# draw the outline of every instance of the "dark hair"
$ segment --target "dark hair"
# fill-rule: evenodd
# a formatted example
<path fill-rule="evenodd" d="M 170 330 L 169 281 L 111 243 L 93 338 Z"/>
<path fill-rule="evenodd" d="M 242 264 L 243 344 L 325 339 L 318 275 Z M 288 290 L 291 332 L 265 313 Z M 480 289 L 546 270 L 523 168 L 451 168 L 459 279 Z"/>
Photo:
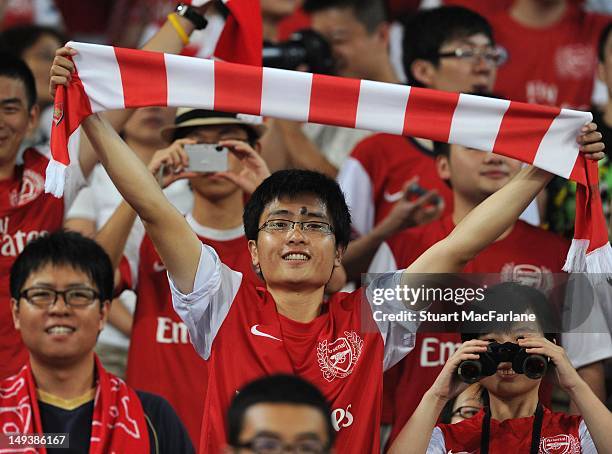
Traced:
<path fill-rule="evenodd" d="M 513 282 L 507 282 L 490 287 L 485 290 L 483 301 L 477 301 L 470 305 L 469 310 L 477 313 L 486 314 L 490 311 L 495 311 L 500 314 L 507 314 L 511 312 L 515 314 L 523 314 L 530 312 L 534 314 L 537 323 L 546 337 L 552 341 L 560 331 L 559 321 L 551 307 L 551 303 L 543 293 L 532 287 Z M 509 332 L 513 326 L 512 322 L 490 321 L 464 321 L 461 326 L 461 336 L 463 342 L 477 338 L 484 334 L 494 332 Z"/>
<path fill-rule="evenodd" d="M 104 250 L 95 241 L 76 232 L 59 230 L 50 234 L 42 236 L 28 243 L 12 265 L 10 273 L 10 288 L 11 296 L 17 300 L 24 284 L 30 275 L 48 264 L 55 266 L 69 266 L 84 273 L 93 281 L 100 295 L 101 302 L 113 299 L 114 274 L 110 259 Z"/>
<path fill-rule="evenodd" d="M 36 88 L 34 76 L 29 68 L 24 61 L 17 57 L 13 54 L 4 52 L 0 52 L 0 61 L 2 61 L 2 65 L 0 65 L 0 77 L 4 77 L 21 81 L 25 87 L 28 111 L 36 104 Z"/>
<path fill-rule="evenodd" d="M 425 60 L 437 65 L 439 61 L 438 54 L 441 47 L 447 42 L 455 39 L 466 38 L 481 33 L 485 35 L 494 43 L 493 33 L 490 25 L 485 18 L 477 13 L 465 8 L 457 6 L 445 6 L 418 12 L 405 21 L 403 44 L 403 67 L 408 79 L 408 85 L 423 86 L 420 82 L 413 77 L 411 70 L 412 63 L 418 59 Z"/>
<path fill-rule="evenodd" d="M 359 22 L 363 24 L 366 29 L 369 33 L 373 33 L 380 24 L 387 21 L 387 12 L 384 3 L 380 0 L 305 0 L 303 6 L 304 12 L 311 13 L 333 8 L 350 8 Z"/>
<path fill-rule="evenodd" d="M 267 205 L 277 199 L 284 197 L 292 198 L 305 194 L 311 194 L 317 197 L 325 204 L 330 217 L 337 245 L 345 247 L 349 244 L 351 229 L 351 217 L 343 194 L 336 181 L 320 173 L 312 171 L 292 169 L 277 171 L 263 181 L 260 186 L 256 189 L 245 206 L 243 220 L 247 239 L 256 241 L 259 231 L 259 224 L 261 215 Z"/>
<path fill-rule="evenodd" d="M 309 382 L 296 376 L 278 374 L 258 379 L 245 385 L 233 399 L 227 412 L 228 443 L 232 446 L 238 445 L 244 421 L 244 415 L 250 407 L 262 403 L 281 403 L 310 406 L 320 411 L 327 425 L 328 445 L 332 447 L 335 434 L 331 421 L 331 412 L 330 407 L 320 390 Z"/>
<path fill-rule="evenodd" d="M 24 52 L 36 44 L 36 43 L 43 35 L 49 35 L 58 40 L 63 45 L 68 40 L 61 32 L 51 27 L 36 25 L 20 25 L 6 29 L 0 33 L 0 46 L 1 50 L 15 55 L 22 58 Z"/>
<path fill-rule="evenodd" d="M 599 62 L 604 62 L 605 58 L 605 47 L 609 36 L 612 31 L 612 20 L 603 30 L 600 35 L 598 45 L 598 56 Z"/>

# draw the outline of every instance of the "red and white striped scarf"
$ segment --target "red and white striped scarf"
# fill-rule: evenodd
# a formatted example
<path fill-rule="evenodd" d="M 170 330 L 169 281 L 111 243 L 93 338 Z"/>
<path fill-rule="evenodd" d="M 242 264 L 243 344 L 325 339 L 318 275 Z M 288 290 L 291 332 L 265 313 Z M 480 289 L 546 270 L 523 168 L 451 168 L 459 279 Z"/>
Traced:
<path fill-rule="evenodd" d="M 55 119 L 51 140 L 53 159 L 47 170 L 46 190 L 60 196 L 63 190 L 63 172 L 69 161 L 67 144 L 82 120 L 92 112 L 148 106 L 182 106 L 266 116 L 399 134 L 452 143 L 516 158 L 578 183 L 575 236 L 564 270 L 568 271 L 602 273 L 612 272 L 612 256 L 598 188 L 597 163 L 581 157 L 576 140 L 582 126 L 592 121 L 590 113 L 406 86 L 235 64 L 166 54 L 80 43 L 69 43 L 78 53 L 73 59 L 77 69 L 68 88 L 59 87 L 55 101 Z"/>

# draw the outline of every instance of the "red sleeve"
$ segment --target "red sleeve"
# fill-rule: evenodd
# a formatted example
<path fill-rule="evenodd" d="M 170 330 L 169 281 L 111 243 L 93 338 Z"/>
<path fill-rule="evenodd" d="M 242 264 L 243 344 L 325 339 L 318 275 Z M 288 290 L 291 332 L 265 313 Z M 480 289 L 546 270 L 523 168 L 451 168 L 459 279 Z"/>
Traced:
<path fill-rule="evenodd" d="M 130 265 L 125 255 L 123 255 L 121 261 L 117 270 L 119 279 L 115 286 L 115 296 L 120 295 L 123 291 L 128 290 L 132 290 L 133 286 L 132 274 Z"/>

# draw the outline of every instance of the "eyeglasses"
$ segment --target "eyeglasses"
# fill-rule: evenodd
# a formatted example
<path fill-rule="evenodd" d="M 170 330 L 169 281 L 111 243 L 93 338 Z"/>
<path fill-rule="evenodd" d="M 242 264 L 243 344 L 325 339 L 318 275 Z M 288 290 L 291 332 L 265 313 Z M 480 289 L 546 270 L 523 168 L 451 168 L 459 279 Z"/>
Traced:
<path fill-rule="evenodd" d="M 324 454 L 329 452 L 329 447 L 319 440 L 302 440 L 292 444 L 286 444 L 278 438 L 266 437 L 257 437 L 247 442 L 234 445 L 235 448 L 249 449 L 250 450 L 257 454 L 282 454 L 289 452 L 296 454 Z"/>
<path fill-rule="evenodd" d="M 83 308 L 92 304 L 99 299 L 99 293 L 90 288 L 73 288 L 62 291 L 49 288 L 35 288 L 24 289 L 19 296 L 24 299 L 30 304 L 41 309 L 48 309 L 56 303 L 59 295 L 61 295 L 66 305 L 75 308 Z"/>
<path fill-rule="evenodd" d="M 469 48 L 457 48 L 451 51 L 443 52 L 437 54 L 437 58 L 457 58 L 463 60 L 470 60 L 474 64 L 478 62 L 482 58 L 488 63 L 497 66 L 503 65 L 507 59 L 507 54 L 501 47 L 495 47 L 493 48 L 485 48 L 481 49 Z"/>
<path fill-rule="evenodd" d="M 294 229 L 296 225 L 300 226 L 302 232 L 323 235 L 329 235 L 333 233 L 333 229 L 329 223 L 317 221 L 293 221 L 282 219 L 273 219 L 265 222 L 258 230 L 259 231 L 264 230 L 271 233 L 278 232 L 288 232 Z"/>
<path fill-rule="evenodd" d="M 468 419 L 472 417 L 478 413 L 481 409 L 479 407 L 469 406 L 462 406 L 454 410 L 452 414 L 453 417 L 458 415 L 464 419 Z"/>

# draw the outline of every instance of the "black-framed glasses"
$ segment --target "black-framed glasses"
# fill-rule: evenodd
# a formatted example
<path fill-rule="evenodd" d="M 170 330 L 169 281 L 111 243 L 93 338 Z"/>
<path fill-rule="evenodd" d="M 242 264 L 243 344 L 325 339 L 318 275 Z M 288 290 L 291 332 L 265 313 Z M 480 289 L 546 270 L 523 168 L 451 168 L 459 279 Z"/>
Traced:
<path fill-rule="evenodd" d="M 291 444 L 285 444 L 282 440 L 272 437 L 257 437 L 249 441 L 234 445 L 235 448 L 248 449 L 257 454 L 284 454 L 288 452 L 296 454 L 325 454 L 329 452 L 329 446 L 320 440 L 312 439 L 301 440 Z"/>
<path fill-rule="evenodd" d="M 267 221 L 258 229 L 259 231 L 264 230 L 271 233 L 280 232 L 288 232 L 294 229 L 296 225 L 300 226 L 302 232 L 324 235 L 329 235 L 333 233 L 333 229 L 329 223 L 318 221 L 294 221 L 282 219 L 273 219 Z"/>
<path fill-rule="evenodd" d="M 494 47 L 492 48 L 484 48 L 480 49 L 472 48 L 457 48 L 453 50 L 445 52 L 441 52 L 437 54 L 437 58 L 457 58 L 463 60 L 468 60 L 476 64 L 480 59 L 484 59 L 487 63 L 497 66 L 503 65 L 507 59 L 507 54 L 501 47 Z"/>
<path fill-rule="evenodd" d="M 480 407 L 468 406 L 460 406 L 452 412 L 452 417 L 459 416 L 464 419 L 468 419 L 476 415 L 481 409 Z"/>
<path fill-rule="evenodd" d="M 66 305 L 75 308 L 83 308 L 89 306 L 99 299 L 99 293 L 93 289 L 84 287 L 71 288 L 66 290 L 61 291 L 50 288 L 37 287 L 25 289 L 18 295 L 30 304 L 41 309 L 47 309 L 53 306 L 57 301 L 59 295 L 61 295 Z"/>

